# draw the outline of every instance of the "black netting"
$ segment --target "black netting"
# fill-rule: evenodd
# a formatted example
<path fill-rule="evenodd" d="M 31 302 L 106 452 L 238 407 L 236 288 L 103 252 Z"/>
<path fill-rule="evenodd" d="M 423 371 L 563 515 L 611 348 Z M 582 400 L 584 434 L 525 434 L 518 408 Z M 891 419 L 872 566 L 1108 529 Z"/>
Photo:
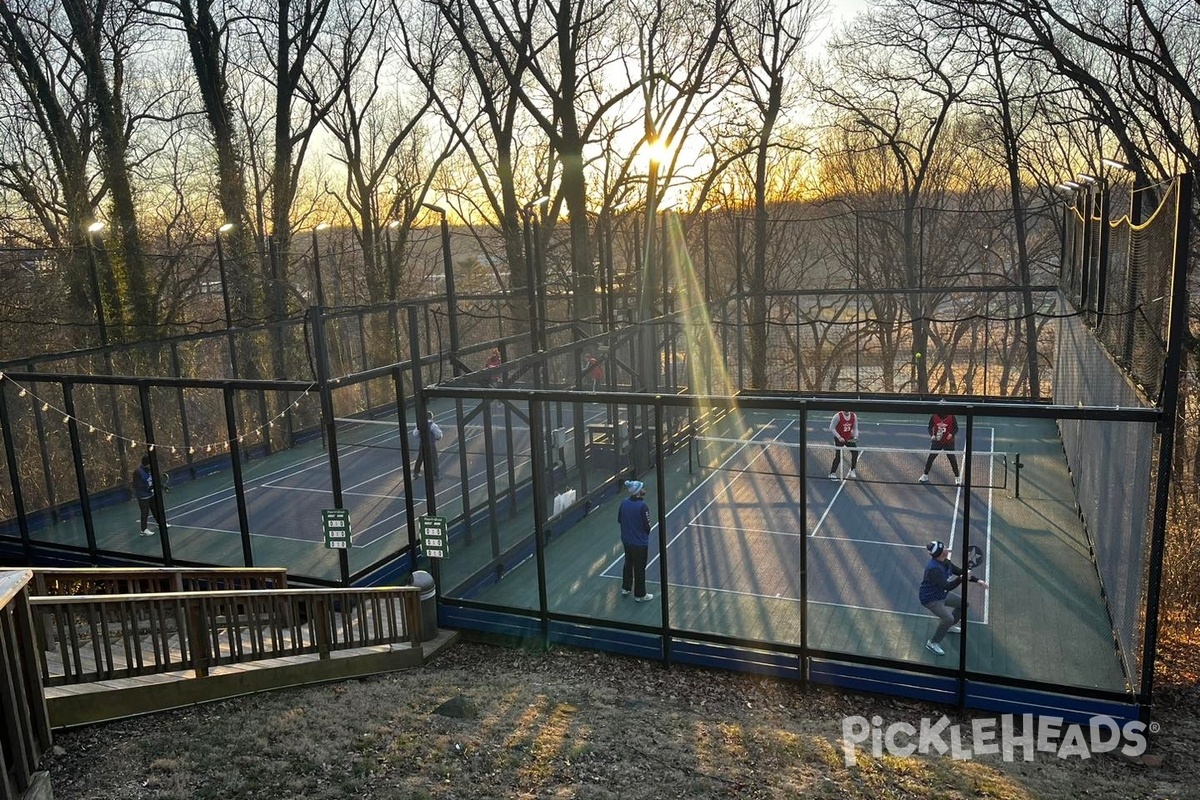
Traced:
<path fill-rule="evenodd" d="M 1070 466 L 1080 512 L 1087 528 L 1114 629 L 1129 677 L 1138 675 L 1141 667 L 1145 554 L 1149 525 L 1152 458 L 1156 435 L 1149 424 L 1072 419 L 1059 421 L 1066 457 Z M 1055 403 L 1063 405 L 1145 407 L 1149 405 L 1078 317 L 1069 317 L 1061 324 Z"/>
<path fill-rule="evenodd" d="M 1061 288 L 1115 360 L 1150 398 L 1157 398 L 1161 390 L 1170 304 L 1170 281 L 1173 269 L 1178 210 L 1177 184 L 1173 183 L 1139 190 L 1142 202 L 1133 204 L 1136 209 L 1156 199 L 1155 207 L 1142 214 L 1142 219 L 1125 216 L 1109 225 L 1105 219 L 1071 210 L 1065 241 Z"/>

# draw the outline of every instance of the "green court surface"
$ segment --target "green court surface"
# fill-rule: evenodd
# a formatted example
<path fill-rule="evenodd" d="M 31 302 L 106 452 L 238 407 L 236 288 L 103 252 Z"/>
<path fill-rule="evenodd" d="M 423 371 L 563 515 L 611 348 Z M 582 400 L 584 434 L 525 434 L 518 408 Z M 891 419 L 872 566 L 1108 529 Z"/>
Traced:
<path fill-rule="evenodd" d="M 952 537 L 953 517 L 945 514 L 943 533 L 903 530 L 903 522 L 949 501 L 954 489 L 913 485 L 851 494 L 857 487 L 847 487 L 829 507 L 826 474 L 809 480 L 807 520 L 841 518 L 861 542 L 858 551 L 837 550 L 834 562 L 824 550 L 835 537 L 806 537 L 791 529 L 773 532 L 778 544 L 764 550 L 761 531 L 728 527 L 716 532 L 717 539 L 689 540 L 668 529 L 669 623 L 672 628 L 777 643 L 800 644 L 802 614 L 798 595 L 774 590 L 785 583 L 798 585 L 799 575 L 779 575 L 778 556 L 786 547 L 789 559 L 806 545 L 809 565 L 837 564 L 832 588 L 821 588 L 811 574 L 807 645 L 813 649 L 957 667 L 961 641 L 952 633 L 943 642 L 947 655 L 938 657 L 923 648 L 936 623 L 914 598 L 927 557 L 924 546 L 929 539 Z M 1016 496 L 1016 475 L 1010 475 L 1005 488 L 972 489 L 972 541 L 980 541 L 988 555 L 984 570 L 992 591 L 970 587 L 971 615 L 965 638 L 969 671 L 1067 686 L 1125 692 L 1128 687 L 1086 535 L 1073 499 L 1071 480 L 1055 425 L 1050 421 L 976 418 L 976 430 L 989 429 L 997 451 L 1021 460 L 1020 497 Z M 546 596 L 550 612 L 654 626 L 664 622 L 655 528 L 647 577 L 654 602 L 638 604 L 619 594 L 621 548 L 615 514 L 622 495 L 618 493 L 545 547 Z M 719 506 L 727 495 L 712 489 L 711 473 L 690 469 L 686 452 L 669 457 L 665 477 L 668 528 L 681 518 L 673 511 L 708 491 L 707 502 Z M 491 585 L 469 594 L 472 601 L 528 609 L 538 608 L 537 562 L 531 555 Z M 463 597 L 460 581 L 490 559 L 485 542 L 455 548 L 441 566 L 443 594 Z M 516 543 L 533 528 L 529 519 L 513 519 L 506 540 Z M 658 500 L 653 475 L 647 481 L 647 500 L 656 519 Z M 883 558 L 872 555 L 872 544 L 891 546 Z M 746 574 L 729 578 L 730 562 Z M 776 506 L 775 498 L 764 495 L 756 502 Z M 692 550 L 681 563 L 676 548 Z M 784 519 L 797 519 L 794 507 Z M 703 569 L 721 561 L 722 569 Z"/>
<path fill-rule="evenodd" d="M 966 491 L 956 487 L 942 458 L 934 469 L 935 485 L 917 485 L 923 454 L 911 455 L 891 481 L 829 481 L 823 455 L 816 475 L 803 485 L 799 478 L 702 469 L 686 449 L 667 456 L 664 473 L 670 628 L 792 646 L 801 644 L 800 553 L 805 548 L 808 569 L 807 644 L 811 649 L 956 667 L 962 642 L 952 634 L 943 641 L 947 654 L 939 658 L 923 648 L 935 621 L 915 600 L 929 539 L 955 540 L 955 561 L 961 562 L 961 517 Z M 987 555 L 983 572 L 993 587 L 987 595 L 971 587 L 966 666 L 972 671 L 1057 685 L 1125 692 L 1129 689 L 1056 427 L 1052 421 L 976 418 L 975 441 L 1003 455 L 1010 471 L 1002 486 L 971 485 L 970 498 L 971 538 Z M 483 479 L 504 465 L 472 462 L 465 470 L 472 492 L 462 491 L 462 467 L 447 448 L 436 504 L 437 513 L 454 521 L 468 498 L 476 517 L 468 533 L 459 528 L 436 569 L 443 597 L 535 612 L 539 606 L 538 563 L 532 548 L 533 519 L 526 490 L 499 493 L 490 514 Z M 657 528 L 653 533 L 648 581 L 656 600 L 641 604 L 619 594 L 622 551 L 615 514 L 622 496 L 611 468 L 590 470 L 586 485 L 611 489 L 574 524 L 551 518 L 555 534 L 544 549 L 545 594 L 549 611 L 601 622 L 608 620 L 658 627 L 664 623 Z M 338 581 L 341 554 L 323 546 L 320 509 L 333 507 L 327 453 L 318 439 L 244 466 L 254 565 L 284 565 L 295 575 Z M 352 574 L 403 551 L 410 541 L 399 451 L 395 449 L 358 447 L 343 453 L 341 479 L 355 529 L 355 546 L 345 553 Z M 237 566 L 246 563 L 231 475 L 228 471 L 176 483 L 167 498 L 171 553 L 176 562 Z M 162 559 L 160 538 L 138 536 L 137 504 L 130 500 L 98 508 L 93 515 L 97 549 Z M 923 419 L 864 418 L 863 441 L 920 436 Z M 82 519 L 75 517 L 35 530 L 35 540 L 87 546 Z M 746 415 L 746 429 L 772 436 L 792 436 L 797 427 L 777 414 Z M 527 485 L 531 464 L 514 453 L 515 486 Z M 810 442 L 826 446 L 823 418 L 807 420 Z M 414 486 L 411 514 L 428 511 L 423 481 Z M 654 474 L 645 477 L 653 518 L 658 519 L 658 488 Z M 1016 454 L 1022 465 L 1017 496 Z M 717 435 L 739 434 L 733 424 Z M 809 506 L 800 513 L 800 492 Z"/>

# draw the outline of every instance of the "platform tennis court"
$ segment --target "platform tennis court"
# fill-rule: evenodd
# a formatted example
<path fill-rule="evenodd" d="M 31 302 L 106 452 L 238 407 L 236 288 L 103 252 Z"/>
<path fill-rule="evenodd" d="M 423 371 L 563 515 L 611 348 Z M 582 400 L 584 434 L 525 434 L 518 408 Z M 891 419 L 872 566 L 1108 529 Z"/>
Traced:
<path fill-rule="evenodd" d="M 918 603 L 915 590 L 929 556 L 924 546 L 932 539 L 943 540 L 955 553 L 952 559 L 959 564 L 966 490 L 955 482 L 944 454 L 938 456 L 929 484 L 918 483 L 928 450 L 912 446 L 929 440 L 923 427 L 910 423 L 871 423 L 862 430 L 874 448 L 861 450 L 854 479 L 847 476 L 850 458 L 845 456 L 837 480 L 827 479 L 832 450 L 822 429 L 811 424 L 805 449 L 812 476 L 802 482 L 797 469 L 801 450 L 795 421 L 772 420 L 748 440 L 719 440 L 725 451 L 723 463 L 703 462 L 704 479 L 668 512 L 668 564 L 673 586 L 747 596 L 800 601 L 801 552 L 808 538 L 809 600 L 816 604 L 926 618 L 930 615 Z M 974 431 L 974 464 L 992 469 L 971 488 L 971 540 L 983 558 L 977 572 L 986 579 L 990 560 L 992 492 L 1005 480 L 995 472 L 1007 467 L 1006 454 L 994 453 L 994 429 L 977 427 Z M 969 607 L 969 621 L 988 624 L 990 600 L 980 589 Z M 605 577 L 620 580 L 622 563 L 620 557 L 604 571 Z M 653 533 L 649 574 L 653 575 L 659 555 Z M 799 500 L 801 491 L 807 496 L 804 509 Z"/>
<path fill-rule="evenodd" d="M 408 542 L 408 499 L 404 478 L 405 452 L 414 470 L 419 446 L 409 434 L 411 422 L 402 426 L 394 417 L 368 419 L 338 418 L 336 424 L 342 505 L 351 512 L 352 548 L 376 548 L 388 542 Z M 251 536 L 267 558 L 280 558 L 273 552 L 293 553 L 298 546 L 323 547 L 322 510 L 334 508 L 327 442 L 317 439 L 275 456 L 247 461 L 244 468 L 245 511 Z M 433 483 L 435 507 L 462 506 L 464 496 L 487 494 L 489 482 L 509 487 L 527 479 L 531 470 L 531 436 L 527 418 L 511 405 L 468 406 L 462 413 L 452 405 L 433 406 L 435 420 L 445 434 L 438 444 L 439 478 Z M 218 553 L 241 540 L 241 528 L 235 490 L 225 473 L 175 481 L 173 491 L 163 497 L 173 543 L 200 552 Z M 137 505 L 131 500 L 97 514 L 101 537 L 153 548 L 158 538 L 136 537 Z M 414 478 L 411 502 L 417 515 L 427 512 L 427 483 L 423 475 Z M 566 407 L 557 423 L 571 425 L 572 408 Z M 594 422 L 601 416 L 594 410 L 584 412 L 583 424 Z"/>

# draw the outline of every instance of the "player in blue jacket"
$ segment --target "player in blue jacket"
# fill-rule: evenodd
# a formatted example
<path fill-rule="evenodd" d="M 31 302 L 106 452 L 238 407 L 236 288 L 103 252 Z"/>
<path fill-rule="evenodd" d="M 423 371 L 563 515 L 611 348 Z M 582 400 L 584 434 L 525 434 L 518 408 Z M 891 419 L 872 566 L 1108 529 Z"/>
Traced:
<path fill-rule="evenodd" d="M 940 643 L 948 632 L 960 632 L 959 623 L 965 613 L 966 604 L 960 596 L 950 593 L 965 581 L 978 584 L 981 588 L 987 589 L 989 584 L 949 561 L 951 553 L 942 542 L 936 540 L 926 545 L 930 555 L 919 590 L 919 599 L 922 605 L 939 618 L 939 624 L 934 634 L 926 643 L 925 647 L 938 656 L 946 654 Z"/>
<path fill-rule="evenodd" d="M 636 602 L 645 602 L 652 600 L 655 595 L 646 593 L 646 570 L 648 559 L 649 534 L 651 529 L 649 509 L 644 499 L 645 491 L 643 482 L 634 480 L 624 482 L 629 495 L 620 505 L 618 515 L 622 543 L 624 547 L 624 562 L 621 595 L 629 595 L 632 590 Z"/>
<path fill-rule="evenodd" d="M 151 512 L 161 532 L 166 529 L 160 516 L 149 455 L 144 455 L 140 464 L 134 471 L 132 480 L 134 496 L 138 502 L 140 514 L 139 523 L 139 533 L 144 536 L 153 536 L 154 532 L 148 528 L 148 520 Z"/>

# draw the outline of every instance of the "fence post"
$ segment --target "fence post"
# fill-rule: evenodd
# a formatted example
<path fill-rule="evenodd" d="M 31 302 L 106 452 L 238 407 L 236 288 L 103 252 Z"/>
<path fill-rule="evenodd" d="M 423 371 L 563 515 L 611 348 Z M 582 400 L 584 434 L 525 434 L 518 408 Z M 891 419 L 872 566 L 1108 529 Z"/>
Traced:
<path fill-rule="evenodd" d="M 311 623 L 313 627 L 313 634 L 319 656 L 323 660 L 329 658 L 331 649 L 329 623 L 329 610 L 327 598 L 321 595 L 314 598 L 313 602 L 314 608 L 314 617 Z"/>
<path fill-rule="evenodd" d="M 196 677 L 207 677 L 209 673 L 209 665 L 207 627 L 202 607 L 205 599 L 197 597 L 185 598 L 187 613 L 187 625 L 186 638 L 189 654 Z"/>
<path fill-rule="evenodd" d="M 420 590 L 415 588 L 411 591 L 406 591 L 403 595 L 403 608 L 405 629 L 407 634 L 407 641 L 414 647 L 420 646 L 422 640 L 421 621 Z"/>

